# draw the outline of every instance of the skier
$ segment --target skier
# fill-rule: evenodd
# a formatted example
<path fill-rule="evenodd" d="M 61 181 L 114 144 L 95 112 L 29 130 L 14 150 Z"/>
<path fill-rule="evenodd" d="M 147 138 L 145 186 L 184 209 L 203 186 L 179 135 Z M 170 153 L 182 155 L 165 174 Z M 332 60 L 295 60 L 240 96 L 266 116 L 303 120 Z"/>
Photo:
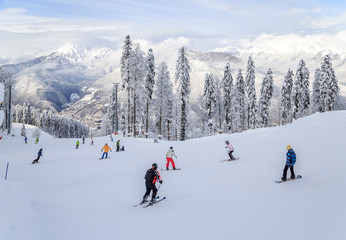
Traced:
<path fill-rule="evenodd" d="M 26 145 L 27 143 L 27 137 L 25 135 L 25 140 L 24 138 Z"/>
<path fill-rule="evenodd" d="M 296 161 L 296 155 L 291 146 L 289 145 L 286 147 L 288 151 L 286 154 L 286 164 L 283 171 L 283 177 L 281 179 L 284 181 L 288 180 L 287 179 L 287 174 L 288 168 L 290 168 L 291 176 L 290 178 L 293 179 L 295 179 L 294 168 L 295 167 L 293 167 Z"/>
<path fill-rule="evenodd" d="M 158 182 L 161 184 L 163 183 L 163 182 L 157 169 L 158 167 L 159 166 L 155 163 L 153 163 L 152 166 L 152 168 L 148 169 L 145 176 L 145 180 L 146 191 L 142 201 L 141 204 L 144 204 L 149 196 L 151 191 L 153 191 L 152 196 L 151 202 L 153 203 L 157 200 L 155 200 L 158 189 L 156 187 L 155 183 Z"/>
<path fill-rule="evenodd" d="M 108 154 L 109 150 L 112 151 L 110 147 L 109 147 L 107 143 L 106 143 L 102 149 L 101 148 L 101 153 L 103 149 L 104 151 L 104 152 L 101 158 L 102 160 L 104 157 L 105 154 L 107 159 L 108 158 Z"/>
<path fill-rule="evenodd" d="M 35 144 L 38 144 L 39 140 L 38 136 L 35 141 Z"/>
<path fill-rule="evenodd" d="M 116 143 L 116 152 L 119 152 L 120 148 L 120 141 L 119 139 Z"/>
<path fill-rule="evenodd" d="M 83 137 L 83 138 L 82 141 L 83 139 L 83 144 L 85 144 L 85 137 Z"/>
<path fill-rule="evenodd" d="M 80 145 L 79 140 L 77 140 L 76 145 L 76 149 L 80 148 L 79 147 L 79 143 Z"/>
<path fill-rule="evenodd" d="M 38 153 L 38 157 L 31 163 L 33 164 L 38 163 L 38 159 L 39 160 L 42 155 L 43 157 L 42 151 L 44 150 L 41 148 Z"/>
<path fill-rule="evenodd" d="M 232 154 L 234 152 L 234 148 L 228 140 L 225 142 L 227 145 L 225 148 L 227 148 L 228 154 L 231 160 L 235 160 L 235 159 Z"/>
<path fill-rule="evenodd" d="M 166 166 L 166 170 L 169 170 L 169 164 L 171 161 L 173 168 L 173 170 L 176 170 L 175 166 L 175 162 L 173 160 L 173 155 L 176 159 L 178 157 L 176 156 L 172 146 L 171 146 L 167 153 L 166 154 L 167 163 Z"/>

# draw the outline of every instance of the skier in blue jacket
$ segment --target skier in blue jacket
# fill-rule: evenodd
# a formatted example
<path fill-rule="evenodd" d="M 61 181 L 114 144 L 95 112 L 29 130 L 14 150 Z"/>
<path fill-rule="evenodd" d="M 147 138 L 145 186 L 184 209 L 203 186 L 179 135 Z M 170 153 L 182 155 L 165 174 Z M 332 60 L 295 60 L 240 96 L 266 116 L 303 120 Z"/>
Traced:
<path fill-rule="evenodd" d="M 42 152 L 43 150 L 41 147 L 38 153 L 38 157 L 31 163 L 33 164 L 38 163 L 38 159 L 39 160 L 41 156 L 43 156 Z"/>
<path fill-rule="evenodd" d="M 285 167 L 283 171 L 283 177 L 281 179 L 284 181 L 288 180 L 287 179 L 287 172 L 289 167 L 291 174 L 291 179 L 295 179 L 294 169 L 294 165 L 296 161 L 296 155 L 291 146 L 289 145 L 286 147 L 288 151 L 286 154 L 286 163 Z"/>

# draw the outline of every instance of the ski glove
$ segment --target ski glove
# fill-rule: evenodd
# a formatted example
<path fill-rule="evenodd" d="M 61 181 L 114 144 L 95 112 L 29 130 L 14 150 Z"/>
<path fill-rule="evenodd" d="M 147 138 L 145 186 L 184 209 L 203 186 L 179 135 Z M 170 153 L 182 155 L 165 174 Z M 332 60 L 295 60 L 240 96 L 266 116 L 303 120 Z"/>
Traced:
<path fill-rule="evenodd" d="M 162 180 L 159 181 L 161 185 L 163 182 Z"/>

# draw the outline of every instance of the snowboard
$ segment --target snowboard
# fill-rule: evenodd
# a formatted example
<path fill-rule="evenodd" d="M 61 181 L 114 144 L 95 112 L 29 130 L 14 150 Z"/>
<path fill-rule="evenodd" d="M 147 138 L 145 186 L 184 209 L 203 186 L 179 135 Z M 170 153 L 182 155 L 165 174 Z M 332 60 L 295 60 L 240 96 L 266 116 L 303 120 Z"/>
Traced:
<path fill-rule="evenodd" d="M 106 157 L 108 158 L 99 158 L 99 160 L 106 159 L 110 159 L 110 157 Z"/>
<path fill-rule="evenodd" d="M 172 171 L 181 170 L 181 168 L 177 168 L 175 169 L 168 169 L 170 170 L 165 169 L 161 169 L 161 171 Z"/>
<path fill-rule="evenodd" d="M 233 159 L 229 159 L 221 160 L 221 162 L 233 161 L 241 159 L 239 158 L 234 158 L 236 159 L 231 160 Z"/>
<path fill-rule="evenodd" d="M 298 179 L 302 178 L 302 176 L 301 175 L 297 175 L 295 179 L 287 178 L 287 180 L 285 181 L 281 180 L 277 180 L 274 182 L 279 183 L 286 182 Z"/>

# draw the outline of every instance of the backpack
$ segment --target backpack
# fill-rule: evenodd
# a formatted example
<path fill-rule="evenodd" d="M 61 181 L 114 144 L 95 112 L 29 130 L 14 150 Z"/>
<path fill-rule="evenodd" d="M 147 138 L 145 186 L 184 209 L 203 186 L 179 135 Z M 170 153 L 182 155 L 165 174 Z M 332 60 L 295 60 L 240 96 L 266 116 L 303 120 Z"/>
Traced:
<path fill-rule="evenodd" d="M 155 176 L 155 172 L 154 174 L 153 169 L 148 169 L 145 176 L 145 180 L 149 182 L 152 182 Z"/>

